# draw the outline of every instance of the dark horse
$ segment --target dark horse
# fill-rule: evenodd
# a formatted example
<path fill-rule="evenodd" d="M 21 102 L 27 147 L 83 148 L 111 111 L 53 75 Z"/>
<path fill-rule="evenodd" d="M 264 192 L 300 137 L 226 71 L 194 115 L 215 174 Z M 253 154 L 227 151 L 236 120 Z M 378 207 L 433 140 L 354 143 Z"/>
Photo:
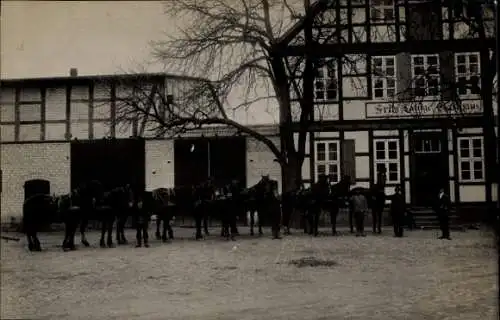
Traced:
<path fill-rule="evenodd" d="M 348 207 L 348 203 L 349 193 L 351 182 L 351 178 L 348 176 L 343 176 L 341 180 L 337 183 L 330 186 L 330 191 L 326 205 L 326 208 L 325 208 L 330 215 L 332 234 L 336 236 L 337 232 L 336 227 L 338 214 L 341 208 Z M 352 215 L 349 210 L 349 220 L 352 225 Z"/>
<path fill-rule="evenodd" d="M 273 192 L 276 188 L 277 182 L 276 180 L 270 179 L 268 175 L 264 175 L 255 185 L 247 189 L 242 191 L 242 204 L 244 208 L 244 211 L 249 212 L 250 218 L 249 224 L 250 226 L 250 234 L 254 236 L 255 214 L 257 214 L 258 222 L 257 220 L 258 231 L 259 235 L 263 235 L 262 226 L 265 219 L 270 219 L 276 208 L 271 208 L 272 206 L 276 207 L 276 202 L 280 200 Z"/>
<path fill-rule="evenodd" d="M 116 187 L 108 191 L 104 191 L 104 188 L 99 181 L 93 180 L 83 185 L 80 192 L 81 206 L 80 204 L 81 216 L 80 231 L 82 238 L 82 242 L 85 246 L 89 245 L 85 235 L 89 220 L 95 220 L 101 222 L 101 232 L 100 247 L 113 247 L 112 235 L 112 231 L 115 220 L 117 221 L 117 228 L 116 237 L 118 244 L 124 244 L 128 243 L 125 237 L 124 232 L 125 223 L 132 212 L 132 207 L 134 199 L 133 195 L 133 191 L 129 184 L 122 187 Z M 105 240 L 107 233 L 107 242 Z"/>
<path fill-rule="evenodd" d="M 150 215 L 156 215 L 156 230 L 155 235 L 158 240 L 167 241 L 167 232 L 169 240 L 174 238 L 173 230 L 170 223 L 173 221 L 176 208 L 175 201 L 175 197 L 173 189 L 162 188 L 158 188 L 144 194 L 144 204 Z M 163 222 L 163 232 L 160 232 L 161 226 Z"/>
<path fill-rule="evenodd" d="M 23 228 L 28 241 L 28 247 L 30 251 L 42 251 L 41 245 L 37 234 L 45 227 L 53 223 L 60 222 L 65 222 L 65 238 L 63 242 L 63 248 L 69 248 L 69 245 L 67 245 L 68 233 L 71 234 L 67 220 L 71 218 L 71 217 L 63 215 L 63 211 L 58 209 L 60 200 L 59 197 L 46 194 L 35 194 L 24 201 L 23 208 Z"/>
<path fill-rule="evenodd" d="M 23 226 L 28 240 L 28 244 L 30 251 L 41 251 L 41 246 L 37 234 L 43 227 L 53 223 L 62 222 L 65 226 L 65 235 L 62 247 L 65 250 L 75 250 L 74 239 L 78 225 L 80 224 L 81 230 L 81 242 L 86 246 L 90 246 L 85 236 L 85 230 L 83 223 L 97 201 L 98 192 L 94 192 L 94 188 L 89 184 L 84 184 L 74 189 L 69 194 L 58 196 L 54 196 L 43 194 L 37 194 L 25 200 L 23 207 Z"/>

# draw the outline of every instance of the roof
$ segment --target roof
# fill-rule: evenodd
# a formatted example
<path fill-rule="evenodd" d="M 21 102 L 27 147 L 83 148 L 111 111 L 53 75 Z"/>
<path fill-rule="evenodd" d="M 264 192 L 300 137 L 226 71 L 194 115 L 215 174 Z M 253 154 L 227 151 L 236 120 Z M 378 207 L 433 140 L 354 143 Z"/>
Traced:
<path fill-rule="evenodd" d="M 0 86 L 5 86 L 9 87 L 14 86 L 39 86 L 43 85 L 46 86 L 66 84 L 73 84 L 103 81 L 112 81 L 121 80 L 123 81 L 141 79 L 162 79 L 162 78 L 182 80 L 207 80 L 193 77 L 164 73 L 130 73 L 128 74 L 118 74 L 96 75 L 70 76 L 48 77 L 26 78 L 14 78 L 0 79 Z"/>

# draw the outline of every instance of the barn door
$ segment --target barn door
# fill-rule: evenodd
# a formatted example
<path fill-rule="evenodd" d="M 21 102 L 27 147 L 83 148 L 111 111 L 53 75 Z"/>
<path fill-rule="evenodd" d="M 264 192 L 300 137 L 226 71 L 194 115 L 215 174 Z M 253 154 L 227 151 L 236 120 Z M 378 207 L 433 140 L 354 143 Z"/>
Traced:
<path fill-rule="evenodd" d="M 209 171 L 208 154 L 208 139 L 183 139 L 174 141 L 174 172 L 175 186 L 190 186 L 199 184 L 207 180 Z"/>
<path fill-rule="evenodd" d="M 216 184 L 221 186 L 227 184 L 233 180 L 238 180 L 242 185 L 246 185 L 246 139 L 243 137 L 229 137 L 225 138 L 218 138 L 210 140 L 209 145 L 210 169 L 210 174 L 215 180 Z"/>

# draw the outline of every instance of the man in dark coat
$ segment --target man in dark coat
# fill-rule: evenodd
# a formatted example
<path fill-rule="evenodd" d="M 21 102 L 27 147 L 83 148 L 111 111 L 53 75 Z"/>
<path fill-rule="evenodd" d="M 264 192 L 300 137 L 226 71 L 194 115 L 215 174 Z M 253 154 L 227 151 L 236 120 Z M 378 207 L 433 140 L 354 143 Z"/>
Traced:
<path fill-rule="evenodd" d="M 406 206 L 405 199 L 401 192 L 401 188 L 398 184 L 395 189 L 395 193 L 391 197 L 391 204 L 390 209 L 391 217 L 393 222 L 394 232 L 395 237 L 403 237 L 403 232 L 404 218 L 406 210 Z"/>
<path fill-rule="evenodd" d="M 154 201 L 151 192 L 137 192 L 137 191 L 133 193 L 135 194 L 134 204 L 132 209 L 135 222 L 136 230 L 136 247 L 141 247 L 144 242 L 144 247 L 149 247 L 149 237 L 148 230 L 149 224 L 151 217 L 151 212 L 154 205 Z"/>
<path fill-rule="evenodd" d="M 438 239 L 444 239 L 451 240 L 449 226 L 449 215 L 451 203 L 449 196 L 445 193 L 444 188 L 440 188 L 435 210 L 437 215 L 440 227 L 442 234 Z"/>
<path fill-rule="evenodd" d="M 311 235 L 318 236 L 319 219 L 321 212 L 325 207 L 327 202 L 330 191 L 330 186 L 326 175 L 323 174 L 318 177 L 318 181 L 311 186 L 312 197 L 310 206 L 308 214 L 309 234 Z"/>

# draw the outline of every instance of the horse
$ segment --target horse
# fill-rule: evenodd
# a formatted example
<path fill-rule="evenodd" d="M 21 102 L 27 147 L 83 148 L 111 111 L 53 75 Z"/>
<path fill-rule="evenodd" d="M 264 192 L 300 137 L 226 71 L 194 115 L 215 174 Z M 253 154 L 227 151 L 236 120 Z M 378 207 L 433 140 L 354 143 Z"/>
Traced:
<path fill-rule="evenodd" d="M 216 200 L 216 188 L 211 177 L 208 180 L 200 184 L 193 187 L 192 199 L 194 204 L 191 212 L 194 216 L 196 228 L 196 233 L 195 238 L 198 240 L 202 239 L 203 237 L 201 230 L 203 223 L 203 229 L 205 236 L 209 236 L 208 225 L 208 220 L 212 210 L 213 210 L 214 201 Z"/>
<path fill-rule="evenodd" d="M 93 218 L 97 218 L 101 223 L 101 234 L 100 245 L 102 248 L 106 247 L 114 247 L 112 236 L 113 226 L 115 219 L 117 223 L 116 238 L 118 244 L 128 244 L 126 237 L 125 239 L 124 228 L 128 217 L 132 214 L 132 210 L 134 199 L 134 192 L 129 184 L 122 187 L 116 187 L 106 192 L 102 193 L 98 199 Z M 106 233 L 107 235 L 107 241 L 105 242 Z"/>
<path fill-rule="evenodd" d="M 336 224 L 338 215 L 340 208 L 345 207 L 348 199 L 349 194 L 349 190 L 351 183 L 351 178 L 348 176 L 344 176 L 338 183 L 330 185 L 330 190 L 327 203 L 326 204 L 326 210 L 330 213 L 330 217 L 332 232 L 332 236 L 337 234 L 336 228 Z M 353 212 L 349 211 L 349 221 L 352 226 L 352 213 Z"/>
<path fill-rule="evenodd" d="M 244 200 L 246 210 L 250 212 L 250 234 L 254 236 L 255 214 L 257 212 L 258 222 L 258 229 L 259 235 L 263 235 L 262 226 L 265 219 L 274 218 L 279 213 L 274 211 L 280 211 L 279 207 L 280 203 L 279 195 L 277 193 L 277 181 L 269 178 L 269 175 L 263 175 L 257 184 L 249 188 L 247 191 L 242 193 Z"/>
<path fill-rule="evenodd" d="M 309 207 L 307 211 L 307 219 L 309 228 L 307 233 L 311 235 L 318 236 L 319 219 L 321 211 L 328 208 L 328 204 L 330 193 L 330 186 L 326 175 L 321 175 L 316 183 L 312 184 L 309 199 Z"/>
<path fill-rule="evenodd" d="M 27 237 L 28 243 L 28 247 L 30 251 L 41 251 L 42 249 L 37 233 L 45 227 L 58 222 L 64 223 L 65 234 L 62 246 L 63 250 L 75 250 L 74 238 L 78 225 L 81 220 L 81 212 L 80 208 L 81 202 L 78 189 L 74 189 L 69 194 L 61 195 L 36 194 L 25 200 L 23 204 L 23 227 Z"/>
<path fill-rule="evenodd" d="M 174 239 L 173 230 L 171 226 L 171 223 L 175 217 L 174 215 L 176 207 L 175 198 L 173 189 L 162 188 L 158 188 L 148 192 L 149 191 L 144 192 L 144 206 L 143 210 L 147 210 L 150 218 L 152 214 L 156 216 L 156 230 L 155 235 L 158 240 L 167 241 L 167 232 L 168 234 L 168 239 Z M 161 225 L 163 222 L 163 233 L 160 232 Z"/>
<path fill-rule="evenodd" d="M 58 220 L 57 214 L 58 212 L 56 199 L 52 195 L 44 194 L 36 194 L 24 200 L 23 207 L 23 228 L 28 241 L 28 247 L 30 251 L 42 251 L 41 245 L 37 235 L 42 229 L 44 227 Z"/>

